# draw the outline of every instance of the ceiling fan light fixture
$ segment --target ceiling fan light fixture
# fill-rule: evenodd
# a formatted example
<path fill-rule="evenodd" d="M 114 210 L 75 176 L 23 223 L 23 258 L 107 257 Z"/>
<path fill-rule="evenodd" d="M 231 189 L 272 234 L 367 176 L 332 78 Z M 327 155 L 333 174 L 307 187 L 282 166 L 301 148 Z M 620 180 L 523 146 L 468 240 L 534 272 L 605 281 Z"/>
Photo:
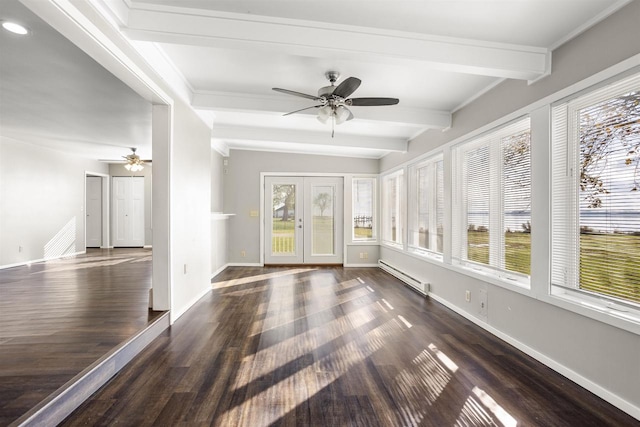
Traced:
<path fill-rule="evenodd" d="M 140 158 L 136 153 L 136 148 L 131 148 L 132 154 L 122 157 L 126 160 L 126 164 L 123 166 L 129 171 L 134 172 L 138 172 L 144 169 L 144 161 L 140 159 Z"/>
<path fill-rule="evenodd" d="M 333 114 L 332 110 L 330 106 L 326 106 L 319 109 L 318 112 L 317 118 L 321 123 L 326 124 L 329 119 Z"/>
<path fill-rule="evenodd" d="M 348 120 L 350 115 L 350 112 L 346 107 L 342 106 L 338 106 L 335 110 L 336 124 L 341 124 Z"/>

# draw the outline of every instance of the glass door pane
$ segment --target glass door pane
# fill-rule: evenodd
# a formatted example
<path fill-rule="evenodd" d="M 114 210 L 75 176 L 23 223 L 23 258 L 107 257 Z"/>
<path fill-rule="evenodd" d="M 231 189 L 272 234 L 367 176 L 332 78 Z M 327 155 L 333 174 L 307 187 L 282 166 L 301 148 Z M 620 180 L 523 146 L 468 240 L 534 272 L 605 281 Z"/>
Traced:
<path fill-rule="evenodd" d="M 272 255 L 294 255 L 296 251 L 295 244 L 295 218 L 296 202 L 295 200 L 296 184 L 274 184 L 272 187 L 272 219 L 271 223 L 272 231 Z"/>
<path fill-rule="evenodd" d="M 303 208 L 302 203 L 303 179 L 299 177 L 266 177 L 264 192 L 264 261 L 268 264 L 297 264 L 303 262 Z"/>
<path fill-rule="evenodd" d="M 334 255 L 335 238 L 334 233 L 335 226 L 334 221 L 335 192 L 333 186 L 312 186 L 312 230 L 311 234 L 312 242 L 312 255 Z"/>
<path fill-rule="evenodd" d="M 329 177 L 304 177 L 304 262 L 312 264 L 343 264 L 343 230 L 344 226 L 343 211 L 343 178 Z"/>

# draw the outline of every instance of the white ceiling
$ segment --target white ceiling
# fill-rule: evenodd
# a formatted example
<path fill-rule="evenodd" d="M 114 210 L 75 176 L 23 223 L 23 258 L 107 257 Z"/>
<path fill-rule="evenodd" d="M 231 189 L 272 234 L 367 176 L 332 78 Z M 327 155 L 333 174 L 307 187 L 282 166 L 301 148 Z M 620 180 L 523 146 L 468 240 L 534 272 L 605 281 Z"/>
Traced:
<path fill-rule="evenodd" d="M 116 24 L 155 68 L 180 91 L 212 127 L 213 145 L 223 151 L 229 148 L 301 152 L 379 158 L 390 152 L 406 150 L 407 141 L 428 129 L 447 129 L 453 112 L 507 77 L 534 82 L 550 72 L 552 50 L 625 5 L 629 0 L 400 1 L 330 0 L 243 1 L 187 0 L 89 0 Z M 2 0 L 1 20 L 12 13 L 22 16 L 35 32 L 26 40 L 0 33 L 1 133 L 35 134 L 38 140 L 53 144 L 63 138 L 79 146 L 89 144 L 101 148 L 138 146 L 144 158 L 150 156 L 150 106 L 138 96 L 14 0 Z M 336 127 L 336 136 L 332 139 L 330 127 L 315 120 L 315 109 L 284 117 L 284 113 L 313 105 L 313 101 L 271 91 L 274 86 L 310 94 L 328 84 L 323 74 L 331 69 L 363 80 L 353 97 L 395 97 L 401 99 L 397 106 L 371 107 L 350 107 L 356 118 Z"/>

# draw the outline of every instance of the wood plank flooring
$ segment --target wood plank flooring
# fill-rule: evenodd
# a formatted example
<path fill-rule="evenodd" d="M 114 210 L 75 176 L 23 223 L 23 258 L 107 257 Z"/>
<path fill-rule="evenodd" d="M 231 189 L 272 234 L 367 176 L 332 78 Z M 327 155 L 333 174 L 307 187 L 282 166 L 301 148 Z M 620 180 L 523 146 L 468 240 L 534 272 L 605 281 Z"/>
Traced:
<path fill-rule="evenodd" d="M 62 425 L 201 426 L 492 426 L 639 426 L 639 422 L 437 303 L 419 296 L 379 269 L 307 268 L 256 268 L 230 267 L 214 279 L 214 288 L 115 377 L 65 421 Z"/>
<path fill-rule="evenodd" d="M 81 256 L 0 270 L 0 426 L 7 425 L 24 414 L 64 384 L 119 344 L 139 332 L 161 313 L 148 310 L 148 292 L 151 285 L 151 249 L 120 249 L 106 250 L 94 249 Z"/>

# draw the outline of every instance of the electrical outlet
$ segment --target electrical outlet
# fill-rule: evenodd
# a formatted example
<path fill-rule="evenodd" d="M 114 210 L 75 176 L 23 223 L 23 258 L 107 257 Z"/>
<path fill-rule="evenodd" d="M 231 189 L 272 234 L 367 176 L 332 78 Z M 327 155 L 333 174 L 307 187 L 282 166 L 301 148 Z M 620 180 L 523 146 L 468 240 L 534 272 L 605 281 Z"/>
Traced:
<path fill-rule="evenodd" d="M 470 302 L 471 296 L 471 292 L 468 290 L 466 290 L 465 294 L 465 298 L 466 302 Z"/>
<path fill-rule="evenodd" d="M 364 252 L 364 259 L 368 259 L 368 252 Z"/>
<path fill-rule="evenodd" d="M 18 251 L 19 253 L 22 252 L 23 248 L 22 246 L 18 246 Z"/>
<path fill-rule="evenodd" d="M 241 257 L 246 257 L 246 252 L 245 250 L 242 250 L 240 251 Z"/>

